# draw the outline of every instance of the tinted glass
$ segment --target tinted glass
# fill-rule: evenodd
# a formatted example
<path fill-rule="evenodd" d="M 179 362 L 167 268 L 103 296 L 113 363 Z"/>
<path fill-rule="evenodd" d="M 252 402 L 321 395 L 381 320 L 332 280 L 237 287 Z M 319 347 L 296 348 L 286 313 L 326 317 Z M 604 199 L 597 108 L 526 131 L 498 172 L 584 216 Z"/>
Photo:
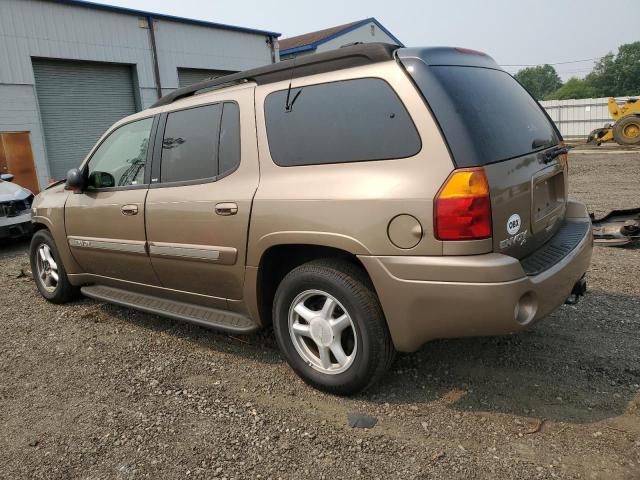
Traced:
<path fill-rule="evenodd" d="M 414 155 L 421 149 L 420 137 L 409 115 L 397 95 L 387 83 L 379 79 L 358 79 L 310 86 L 291 90 L 290 100 L 300 93 L 289 113 L 285 109 L 287 90 L 270 93 L 265 102 L 265 110 L 268 139 L 271 156 L 277 165 L 286 166 L 322 164 L 402 158 Z"/>
<path fill-rule="evenodd" d="M 557 144 L 559 140 L 553 126 L 541 108 L 522 86 L 504 71 L 483 68 L 452 66 L 429 66 L 440 85 L 448 95 L 452 111 L 443 111 L 438 102 L 430 103 L 455 154 L 457 140 L 454 132 L 459 131 L 458 135 L 467 135 L 473 144 L 476 160 L 472 163 L 481 165 L 524 155 L 533 151 Z M 460 122 L 462 128 L 457 128 L 453 122 Z M 429 93 L 424 91 L 426 97 L 429 101 Z M 464 166 L 470 166 L 465 162 Z"/>
<path fill-rule="evenodd" d="M 171 182 L 213 178 L 217 173 L 217 158 L 219 129 L 220 125 L 221 104 L 204 106 L 168 113 L 162 146 L 161 182 Z"/>
<path fill-rule="evenodd" d="M 105 139 L 92 156 L 88 165 L 89 189 L 134 185 L 143 184 L 150 134 L 154 118 L 148 118 L 127 124 L 114 131 Z"/>
<path fill-rule="evenodd" d="M 219 158 L 219 175 L 224 175 L 236 169 L 240 163 L 240 126 L 239 107 L 236 103 L 225 102 L 223 105 L 223 111 L 220 131 Z"/>

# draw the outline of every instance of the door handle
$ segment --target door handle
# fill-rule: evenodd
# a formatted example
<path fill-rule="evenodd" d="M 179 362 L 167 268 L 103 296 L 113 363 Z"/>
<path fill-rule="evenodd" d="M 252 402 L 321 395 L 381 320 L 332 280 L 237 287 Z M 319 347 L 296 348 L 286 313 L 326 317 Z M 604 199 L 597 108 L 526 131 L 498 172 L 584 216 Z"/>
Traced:
<path fill-rule="evenodd" d="M 137 215 L 138 211 L 138 206 L 134 204 L 127 204 L 129 205 L 124 205 L 121 207 L 121 211 L 123 215 L 128 216 Z"/>
<path fill-rule="evenodd" d="M 222 203 L 218 203 L 215 207 L 215 211 L 217 215 L 226 216 L 235 215 L 238 211 L 238 207 L 236 203 L 230 202 L 224 202 Z"/>

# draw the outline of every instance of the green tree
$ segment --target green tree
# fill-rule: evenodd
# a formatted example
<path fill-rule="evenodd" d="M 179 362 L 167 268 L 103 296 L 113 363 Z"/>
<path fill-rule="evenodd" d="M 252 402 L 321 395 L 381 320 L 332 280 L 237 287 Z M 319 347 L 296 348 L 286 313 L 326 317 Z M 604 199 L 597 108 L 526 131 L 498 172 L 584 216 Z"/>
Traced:
<path fill-rule="evenodd" d="M 553 100 L 576 99 L 597 97 L 594 89 L 585 79 L 571 78 L 563 85 L 558 89 L 545 97 L 545 100 Z"/>
<path fill-rule="evenodd" d="M 591 73 L 587 75 L 586 80 L 593 88 L 597 96 L 630 96 L 640 94 L 640 41 L 632 43 L 620 45 L 617 56 L 610 53 L 601 58 L 595 65 Z"/>
<path fill-rule="evenodd" d="M 609 53 L 596 62 L 591 72 L 585 77 L 585 81 L 592 87 L 596 97 L 601 97 L 616 96 L 616 86 L 617 82 L 616 77 L 617 76 L 615 62 L 615 57 L 613 53 Z"/>
<path fill-rule="evenodd" d="M 536 99 L 541 100 L 562 86 L 561 80 L 556 71 L 551 65 L 546 64 L 541 66 L 529 67 L 517 72 L 514 76 Z"/>

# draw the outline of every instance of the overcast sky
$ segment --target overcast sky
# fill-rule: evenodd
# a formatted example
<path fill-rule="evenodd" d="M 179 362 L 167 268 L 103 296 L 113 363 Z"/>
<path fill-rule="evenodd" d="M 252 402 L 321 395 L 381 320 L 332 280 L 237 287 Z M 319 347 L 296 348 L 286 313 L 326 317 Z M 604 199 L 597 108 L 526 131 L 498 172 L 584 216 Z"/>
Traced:
<path fill-rule="evenodd" d="M 284 38 L 369 17 L 375 17 L 407 46 L 449 45 L 478 49 L 490 54 L 502 65 L 554 63 L 597 58 L 616 49 L 621 44 L 640 40 L 640 0 L 394 0 L 327 0 L 310 2 L 286 0 L 274 2 L 249 0 L 235 1 L 223 0 L 93 0 L 102 3 L 216 22 L 268 30 L 282 33 Z M 554 65 L 562 78 L 585 75 L 593 65 L 592 61 Z M 523 67 L 504 66 L 512 73 Z"/>

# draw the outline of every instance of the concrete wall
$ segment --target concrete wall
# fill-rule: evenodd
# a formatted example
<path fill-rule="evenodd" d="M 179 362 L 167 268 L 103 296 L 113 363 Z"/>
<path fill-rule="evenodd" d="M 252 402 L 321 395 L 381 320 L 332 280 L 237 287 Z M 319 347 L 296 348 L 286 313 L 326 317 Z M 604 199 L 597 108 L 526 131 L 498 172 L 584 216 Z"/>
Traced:
<path fill-rule="evenodd" d="M 597 128 L 600 128 L 609 123 L 614 123 L 608 112 L 608 98 L 591 98 L 587 99 L 557 100 L 541 101 L 540 103 L 544 108 L 558 127 L 564 138 L 571 139 L 586 139 L 591 131 Z M 622 103 L 631 97 L 616 97 L 617 103 Z"/>
<path fill-rule="evenodd" d="M 37 57 L 131 64 L 135 69 L 142 109 L 150 106 L 157 98 L 148 28 L 141 28 L 138 16 L 134 15 L 42 0 L 0 0 L 0 131 L 29 131 L 40 185 L 45 186 L 49 178 L 49 173 L 41 123 L 38 110 L 31 59 Z M 241 70 L 271 63 L 271 51 L 264 34 L 235 31 L 159 19 L 155 30 L 163 92 L 167 93 L 178 86 L 177 67 Z"/>

